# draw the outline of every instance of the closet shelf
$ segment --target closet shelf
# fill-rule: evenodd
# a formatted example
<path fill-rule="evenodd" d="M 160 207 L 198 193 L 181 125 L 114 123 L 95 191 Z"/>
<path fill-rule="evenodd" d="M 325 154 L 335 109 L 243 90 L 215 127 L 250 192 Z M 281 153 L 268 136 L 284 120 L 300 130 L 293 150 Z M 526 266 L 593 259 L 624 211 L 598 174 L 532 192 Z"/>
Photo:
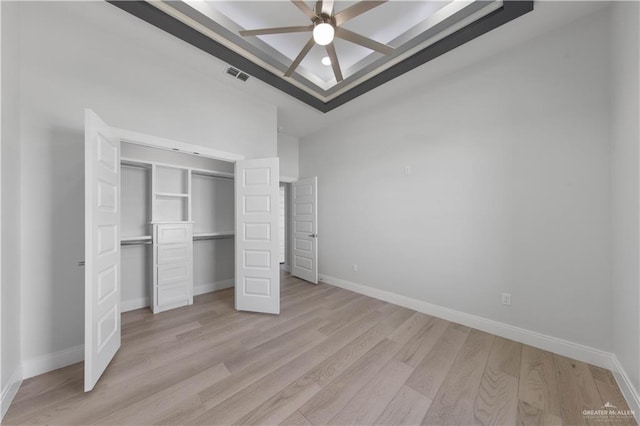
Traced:
<path fill-rule="evenodd" d="M 151 225 L 156 224 L 184 224 L 195 223 L 192 221 L 185 221 L 177 220 L 175 221 L 153 221 L 149 222 Z"/>
<path fill-rule="evenodd" d="M 204 233 L 201 233 L 193 234 L 193 240 L 196 241 L 201 240 L 216 239 L 229 238 L 233 238 L 235 234 L 233 231 L 228 231 L 224 232 Z"/>

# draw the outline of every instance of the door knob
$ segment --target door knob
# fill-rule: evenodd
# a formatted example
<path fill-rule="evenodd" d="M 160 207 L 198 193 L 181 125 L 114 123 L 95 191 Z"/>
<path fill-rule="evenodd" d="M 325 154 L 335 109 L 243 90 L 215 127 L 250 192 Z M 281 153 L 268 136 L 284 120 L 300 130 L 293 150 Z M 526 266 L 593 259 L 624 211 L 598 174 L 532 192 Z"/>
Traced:
<path fill-rule="evenodd" d="M 316 238 L 317 238 L 318 234 L 316 233 L 312 233 L 314 234 L 309 234 L 309 237 Z"/>

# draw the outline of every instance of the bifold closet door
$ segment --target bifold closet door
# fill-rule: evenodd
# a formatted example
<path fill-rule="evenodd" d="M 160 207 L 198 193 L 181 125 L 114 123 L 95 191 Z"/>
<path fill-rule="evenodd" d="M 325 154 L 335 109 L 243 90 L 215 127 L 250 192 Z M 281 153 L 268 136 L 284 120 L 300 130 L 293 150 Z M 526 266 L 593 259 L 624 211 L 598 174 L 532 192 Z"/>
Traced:
<path fill-rule="evenodd" d="M 114 131 L 107 125 L 91 110 L 85 110 L 85 324 L 84 391 L 91 391 L 121 345 L 120 303 L 121 295 L 120 256 L 120 142 Z"/>
<path fill-rule="evenodd" d="M 278 254 L 279 250 L 278 238 L 279 174 L 279 163 L 277 158 L 236 161 L 235 165 L 235 306 L 237 310 L 279 314 L 280 310 L 280 282 Z"/>

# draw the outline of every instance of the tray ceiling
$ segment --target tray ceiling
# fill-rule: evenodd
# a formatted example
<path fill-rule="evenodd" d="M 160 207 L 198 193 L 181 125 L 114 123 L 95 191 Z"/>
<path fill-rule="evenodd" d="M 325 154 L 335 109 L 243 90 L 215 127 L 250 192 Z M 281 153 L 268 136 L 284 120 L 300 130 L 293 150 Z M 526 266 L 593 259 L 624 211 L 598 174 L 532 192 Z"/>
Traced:
<path fill-rule="evenodd" d="M 381 3 L 339 26 L 345 29 L 391 47 L 394 51 L 388 55 L 374 51 L 355 43 L 335 37 L 333 42 L 343 79 L 338 82 L 332 66 L 323 64 L 322 58 L 328 57 L 326 48 L 313 43 L 311 48 L 290 77 L 285 77 L 285 73 L 311 37 L 311 32 L 300 32 L 242 37 L 239 31 L 266 28 L 312 25 L 310 19 L 291 1 L 221 1 L 185 0 L 181 1 L 113 1 L 115 5 L 214 55 L 251 76 L 258 78 L 324 112 L 328 111 L 387 81 L 533 9 L 532 1 L 466 0 L 390 1 Z M 333 16 L 357 3 L 353 1 L 334 1 Z M 305 2 L 309 9 L 314 9 L 314 2 Z"/>

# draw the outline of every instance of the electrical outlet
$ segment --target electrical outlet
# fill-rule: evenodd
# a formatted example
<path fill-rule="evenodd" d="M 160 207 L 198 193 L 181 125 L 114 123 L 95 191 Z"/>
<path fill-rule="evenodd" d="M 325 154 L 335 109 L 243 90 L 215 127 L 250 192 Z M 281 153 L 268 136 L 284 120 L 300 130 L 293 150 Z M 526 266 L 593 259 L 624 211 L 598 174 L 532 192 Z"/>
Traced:
<path fill-rule="evenodd" d="M 511 304 L 511 293 L 502 293 L 501 298 L 502 304 L 505 305 L 510 306 Z"/>
<path fill-rule="evenodd" d="M 352 268 L 354 272 L 358 272 L 358 266 L 357 264 L 353 264 L 352 267 Z"/>

